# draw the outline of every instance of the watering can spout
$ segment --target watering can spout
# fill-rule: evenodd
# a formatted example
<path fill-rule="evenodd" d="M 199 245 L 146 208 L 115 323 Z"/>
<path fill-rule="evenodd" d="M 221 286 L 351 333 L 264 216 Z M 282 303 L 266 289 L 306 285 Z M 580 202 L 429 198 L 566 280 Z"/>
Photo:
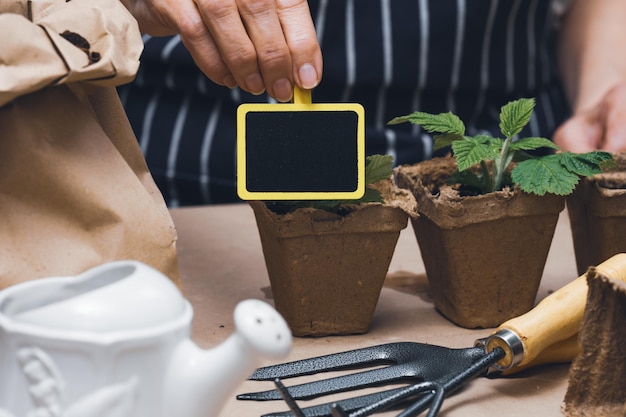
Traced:
<path fill-rule="evenodd" d="M 40 415 L 38 407 L 60 410 L 54 415 L 102 417 L 115 415 L 121 417 L 215 417 L 231 392 L 252 373 L 263 357 L 282 358 L 291 348 L 291 332 L 281 315 L 267 303 L 257 300 L 246 300 L 237 305 L 234 312 L 235 331 L 221 344 L 209 350 L 200 349 L 189 337 L 193 313 L 191 305 L 169 279 L 149 266 L 136 261 L 117 261 L 98 266 L 74 277 L 53 277 L 22 283 L 0 291 L 0 363 L 11 366 L 0 366 L 0 381 L 13 388 L 9 391 L 0 389 L 0 417 Z"/>
<path fill-rule="evenodd" d="M 237 387 L 243 381 L 257 368 L 262 358 L 281 359 L 291 350 L 292 338 L 291 333 L 284 319 L 269 304 L 256 300 L 247 300 L 238 304 L 234 312 L 235 331 L 221 344 L 211 349 L 204 350 L 188 339 L 183 340 L 172 355 L 164 383 L 165 405 L 165 415 L 182 415 L 192 417 L 207 417 L 219 415 L 224 402 Z"/>

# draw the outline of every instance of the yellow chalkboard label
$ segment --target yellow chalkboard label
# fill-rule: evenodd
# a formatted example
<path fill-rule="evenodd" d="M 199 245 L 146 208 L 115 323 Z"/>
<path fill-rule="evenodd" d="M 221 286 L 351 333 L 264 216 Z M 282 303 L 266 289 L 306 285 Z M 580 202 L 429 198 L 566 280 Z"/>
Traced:
<path fill-rule="evenodd" d="M 311 91 L 295 88 L 293 103 L 264 104 L 250 103 L 240 105 L 237 114 L 237 190 L 239 197 L 245 200 L 319 200 L 360 199 L 365 193 L 365 141 L 364 108 L 358 103 L 311 103 Z"/>

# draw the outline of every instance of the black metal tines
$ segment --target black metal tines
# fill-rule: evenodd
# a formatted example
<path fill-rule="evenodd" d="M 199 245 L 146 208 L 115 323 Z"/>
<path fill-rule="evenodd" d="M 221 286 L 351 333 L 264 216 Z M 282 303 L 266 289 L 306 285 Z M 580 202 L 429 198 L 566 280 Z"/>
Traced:
<path fill-rule="evenodd" d="M 417 396 L 421 396 L 401 412 L 397 417 L 416 417 L 428 408 L 427 417 L 436 417 L 440 411 L 444 398 L 473 378 L 484 373 L 489 368 L 505 356 L 505 351 L 498 347 L 493 350 L 461 372 L 443 384 L 435 382 L 421 382 L 407 387 L 365 407 L 349 412 L 345 411 L 338 402 L 333 404 L 331 417 L 367 417 L 401 403 L 408 399 Z M 276 378 L 274 382 L 278 391 L 295 417 L 307 417 L 303 412 L 280 379 Z"/>
<path fill-rule="evenodd" d="M 424 393 L 432 393 L 433 395 L 427 417 L 436 417 L 443 402 L 444 396 L 444 389 L 443 385 L 432 382 L 423 382 L 408 387 L 375 403 L 351 412 L 344 411 L 340 404 L 333 404 L 332 409 L 332 417 L 367 417 L 393 406 L 401 402 L 410 397 Z M 295 417 L 307 417 L 278 377 L 274 381 L 278 390 L 291 411 Z"/>

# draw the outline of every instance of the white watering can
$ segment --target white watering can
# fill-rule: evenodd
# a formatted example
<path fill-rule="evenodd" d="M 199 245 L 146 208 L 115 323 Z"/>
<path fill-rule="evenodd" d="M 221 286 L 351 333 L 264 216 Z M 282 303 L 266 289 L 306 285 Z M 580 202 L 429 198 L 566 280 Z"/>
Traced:
<path fill-rule="evenodd" d="M 268 304 L 257 300 L 246 300 L 237 305 L 234 312 L 235 332 L 219 346 L 203 351 L 190 340 L 192 308 L 172 282 L 159 272 L 138 261 L 121 261 L 104 264 L 75 277 L 56 277 L 30 281 L 0 291 L 0 417 L 216 417 L 225 400 L 258 365 L 262 357 L 282 358 L 290 351 L 292 341 L 291 334 L 283 318 Z"/>

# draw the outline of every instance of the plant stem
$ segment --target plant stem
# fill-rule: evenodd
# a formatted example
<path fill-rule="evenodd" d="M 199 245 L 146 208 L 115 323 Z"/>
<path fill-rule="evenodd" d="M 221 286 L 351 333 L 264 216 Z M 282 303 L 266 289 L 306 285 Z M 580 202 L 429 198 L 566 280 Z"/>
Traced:
<path fill-rule="evenodd" d="M 482 160 L 480 163 L 483 172 L 483 176 L 484 180 L 483 185 L 481 192 L 485 193 L 489 192 L 492 188 L 492 178 L 487 165 L 486 161 Z"/>
<path fill-rule="evenodd" d="M 506 168 L 507 162 L 509 160 L 508 156 L 509 152 L 509 148 L 512 141 L 512 137 L 507 137 L 504 141 L 503 145 L 498 156 L 495 161 L 494 168 L 494 178 L 492 192 L 501 190 L 502 182 Z"/>

